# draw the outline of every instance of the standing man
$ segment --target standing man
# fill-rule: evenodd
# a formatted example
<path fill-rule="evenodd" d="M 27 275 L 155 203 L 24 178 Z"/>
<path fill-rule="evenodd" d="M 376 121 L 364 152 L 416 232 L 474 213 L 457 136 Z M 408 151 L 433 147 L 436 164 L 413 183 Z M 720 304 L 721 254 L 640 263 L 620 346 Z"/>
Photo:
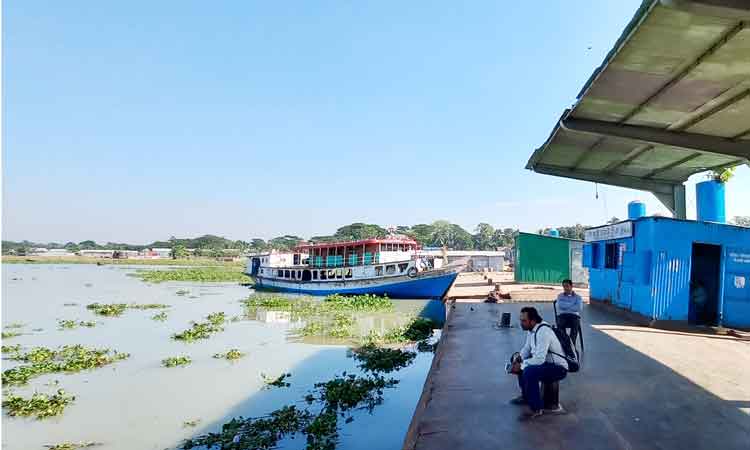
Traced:
<path fill-rule="evenodd" d="M 523 307 L 521 311 L 520 318 L 521 326 L 527 333 L 526 340 L 519 357 L 512 365 L 510 372 L 517 375 L 522 394 L 510 402 L 519 405 L 528 404 L 530 411 L 520 416 L 520 420 L 532 420 L 539 417 L 543 414 L 543 403 L 540 390 L 540 382 L 555 382 L 565 378 L 568 370 L 568 365 L 563 356 L 565 354 L 563 349 L 550 325 L 545 322 L 534 307 Z"/>
<path fill-rule="evenodd" d="M 563 292 L 558 295 L 556 301 L 558 312 L 557 321 L 558 327 L 568 333 L 574 346 L 577 338 L 580 327 L 580 318 L 582 307 L 582 299 L 578 294 L 573 291 L 573 283 L 569 278 L 562 281 Z M 570 332 L 566 331 L 570 328 Z"/>

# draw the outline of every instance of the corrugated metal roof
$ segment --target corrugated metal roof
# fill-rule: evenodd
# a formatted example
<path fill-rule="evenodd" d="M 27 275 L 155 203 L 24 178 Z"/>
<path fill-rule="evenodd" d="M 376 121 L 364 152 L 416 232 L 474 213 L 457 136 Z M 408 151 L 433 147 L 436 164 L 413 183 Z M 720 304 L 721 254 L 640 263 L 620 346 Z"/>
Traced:
<path fill-rule="evenodd" d="M 651 191 L 674 211 L 676 191 L 689 176 L 703 171 L 742 164 L 750 157 L 750 2 L 737 0 L 645 0 L 603 63 L 593 74 L 579 94 L 576 104 L 564 113 L 544 145 L 535 151 L 526 168 L 542 173 Z"/>

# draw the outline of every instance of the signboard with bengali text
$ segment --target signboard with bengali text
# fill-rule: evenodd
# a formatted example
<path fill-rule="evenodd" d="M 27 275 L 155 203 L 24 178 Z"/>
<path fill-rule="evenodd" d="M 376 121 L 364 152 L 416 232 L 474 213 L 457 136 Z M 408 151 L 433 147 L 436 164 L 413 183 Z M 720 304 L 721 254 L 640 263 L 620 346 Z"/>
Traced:
<path fill-rule="evenodd" d="M 633 223 L 630 221 L 626 221 L 596 228 L 585 230 L 585 241 L 587 242 L 607 240 L 631 237 L 633 234 Z"/>

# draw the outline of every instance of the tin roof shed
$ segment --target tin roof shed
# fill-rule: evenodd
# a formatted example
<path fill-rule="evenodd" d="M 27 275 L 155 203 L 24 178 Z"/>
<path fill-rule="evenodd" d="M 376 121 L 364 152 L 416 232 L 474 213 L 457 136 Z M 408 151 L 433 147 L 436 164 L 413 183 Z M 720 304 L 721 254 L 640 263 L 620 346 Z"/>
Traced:
<path fill-rule="evenodd" d="M 679 218 L 685 218 L 685 190 L 682 182 L 695 173 L 739 165 L 750 160 L 750 2 L 743 0 L 644 0 L 612 49 L 581 90 L 573 107 L 565 110 L 546 142 L 532 154 L 526 167 L 535 172 L 650 191 Z"/>

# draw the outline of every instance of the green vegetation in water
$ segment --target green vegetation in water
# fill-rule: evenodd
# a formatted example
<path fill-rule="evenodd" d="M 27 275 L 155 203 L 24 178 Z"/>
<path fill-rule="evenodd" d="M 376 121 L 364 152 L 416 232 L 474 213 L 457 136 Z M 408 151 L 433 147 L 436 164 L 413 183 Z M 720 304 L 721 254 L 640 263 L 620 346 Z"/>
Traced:
<path fill-rule="evenodd" d="M 86 321 L 64 320 L 58 320 L 59 329 L 74 329 L 80 327 L 86 327 L 90 328 L 96 326 L 96 322 L 90 321 Z"/>
<path fill-rule="evenodd" d="M 92 311 L 98 315 L 110 317 L 114 317 L 122 315 L 127 308 L 127 304 L 107 304 L 93 303 L 86 306 L 87 309 Z"/>
<path fill-rule="evenodd" d="M 382 334 L 371 332 L 365 339 L 366 343 L 385 344 L 417 342 L 424 341 L 430 338 L 433 334 L 434 330 L 437 326 L 435 322 L 430 319 L 422 318 L 415 318 L 406 325 L 392 329 Z"/>
<path fill-rule="evenodd" d="M 17 322 L 15 322 L 4 326 L 5 329 L 17 329 L 22 328 L 26 325 L 25 324 Z"/>
<path fill-rule="evenodd" d="M 139 270 L 132 275 L 137 277 L 144 281 L 156 283 L 168 281 L 216 282 L 229 282 L 248 283 L 252 280 L 243 271 L 243 267 L 239 266 L 224 266 L 220 267 L 185 268 L 166 270 Z"/>
<path fill-rule="evenodd" d="M 123 314 L 126 309 L 146 310 L 170 308 L 170 305 L 162 304 L 129 304 L 119 303 L 107 304 L 94 303 L 87 305 L 86 308 L 98 315 L 110 317 L 117 317 Z"/>
<path fill-rule="evenodd" d="M 306 318 L 337 313 L 376 312 L 392 311 L 394 307 L 392 300 L 384 296 L 366 295 L 344 296 L 336 294 L 326 297 L 321 301 L 317 301 L 307 298 L 294 298 L 278 295 L 254 294 L 242 302 L 245 307 L 251 310 L 262 308 L 277 311 L 288 311 L 296 318 Z"/>
<path fill-rule="evenodd" d="M 168 317 L 167 313 L 163 311 L 161 312 L 156 314 L 151 317 L 152 320 L 159 321 L 166 321 Z"/>
<path fill-rule="evenodd" d="M 193 361 L 187 356 L 181 356 L 177 357 L 171 357 L 163 359 L 161 362 L 164 367 L 171 367 L 184 366 L 189 364 Z"/>
<path fill-rule="evenodd" d="M 201 421 L 201 419 L 194 419 L 192 420 L 188 420 L 183 422 L 183 427 L 196 427 Z"/>
<path fill-rule="evenodd" d="M 231 349 L 224 353 L 218 353 L 213 355 L 213 357 L 219 359 L 236 360 L 240 359 L 246 355 L 246 354 L 242 352 L 238 349 Z"/>
<path fill-rule="evenodd" d="M 22 333 L 15 331 L 2 331 L 1 335 L 2 339 L 9 339 L 21 335 Z"/>
<path fill-rule="evenodd" d="M 258 449 L 269 449 L 276 448 L 278 441 L 287 436 L 302 434 L 306 437 L 306 450 L 334 450 L 338 440 L 338 416 L 346 417 L 345 424 L 352 421 L 351 411 L 358 409 L 372 410 L 383 401 L 383 390 L 395 386 L 398 381 L 391 379 L 387 380 L 381 376 L 375 375 L 363 377 L 344 373 L 327 382 L 315 384 L 314 389 L 305 398 L 309 409 L 301 409 L 294 405 L 287 405 L 272 412 L 267 416 L 256 418 L 234 418 L 223 425 L 220 432 L 203 435 L 185 441 L 182 445 L 183 449 L 205 446 L 206 448 L 235 449 L 247 448 Z M 317 405 L 317 411 L 310 410 Z"/>
<path fill-rule="evenodd" d="M 75 397 L 68 395 L 64 390 L 60 389 L 55 394 L 51 395 L 40 393 L 35 393 L 29 398 L 25 398 L 12 394 L 8 395 L 2 402 L 2 407 L 6 410 L 8 415 L 13 417 L 18 416 L 36 416 L 37 420 L 62 414 L 67 405 L 74 401 Z"/>
<path fill-rule="evenodd" d="M 224 312 L 208 314 L 206 322 L 192 322 L 191 328 L 172 335 L 172 339 L 188 342 L 193 342 L 199 339 L 207 339 L 214 333 L 225 330 L 222 326 L 226 319 Z"/>
<path fill-rule="evenodd" d="M 62 305 L 68 307 L 73 306 L 77 306 L 80 304 L 73 302 L 69 303 L 65 303 Z"/>
<path fill-rule="evenodd" d="M 258 309 L 289 312 L 293 320 L 305 320 L 305 326 L 297 330 L 297 334 L 304 337 L 319 336 L 341 339 L 347 339 L 358 338 L 354 329 L 358 315 L 370 313 L 389 312 L 394 310 L 394 303 L 386 297 L 370 295 L 359 295 L 353 296 L 331 295 L 319 301 L 308 298 L 294 298 L 277 295 L 256 294 L 243 301 L 247 316 L 253 316 Z"/>
<path fill-rule="evenodd" d="M 2 345 L 1 350 L 3 354 L 11 354 L 9 353 L 15 354 L 19 353 L 21 349 L 21 345 L 20 344 L 16 344 L 14 345 Z"/>
<path fill-rule="evenodd" d="M 98 442 L 81 442 L 77 443 L 68 442 L 52 445 L 43 446 L 51 450 L 75 450 L 83 448 L 88 448 L 103 445 L 102 443 Z"/>
<path fill-rule="evenodd" d="M 261 372 L 261 377 L 264 383 L 264 389 L 270 389 L 273 387 L 282 388 L 291 386 L 292 385 L 284 380 L 291 377 L 291 373 L 284 373 L 279 376 L 275 378 L 272 378 Z"/>
<path fill-rule="evenodd" d="M 411 364 L 416 356 L 416 353 L 399 349 L 384 348 L 378 347 L 373 344 L 367 344 L 359 348 L 352 350 L 351 354 L 359 363 L 358 367 L 365 371 L 372 372 L 379 372 L 388 373 L 399 370 Z"/>
<path fill-rule="evenodd" d="M 27 383 L 30 379 L 44 374 L 64 372 L 71 373 L 98 368 L 128 358 L 130 354 L 117 352 L 109 349 L 88 349 L 80 345 L 67 345 L 55 350 L 43 347 L 37 347 L 25 353 L 17 353 L 10 358 L 28 363 L 3 371 L 2 376 L 2 385 L 22 385 Z"/>

